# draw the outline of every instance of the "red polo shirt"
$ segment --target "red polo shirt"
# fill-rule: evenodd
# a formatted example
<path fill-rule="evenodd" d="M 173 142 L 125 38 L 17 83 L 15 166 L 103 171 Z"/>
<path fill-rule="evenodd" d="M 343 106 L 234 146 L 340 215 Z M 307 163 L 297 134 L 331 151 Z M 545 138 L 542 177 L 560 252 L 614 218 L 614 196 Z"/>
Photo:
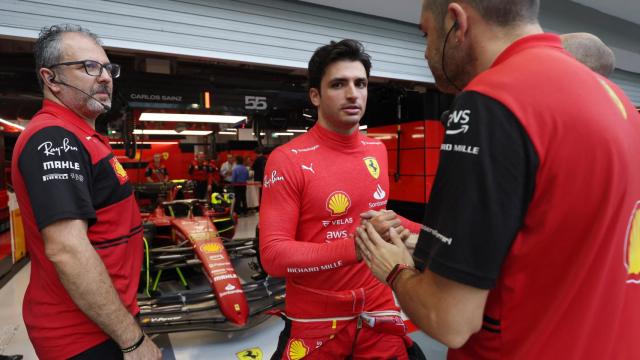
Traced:
<path fill-rule="evenodd" d="M 40 359 L 61 359 L 73 356 L 107 339 L 107 335 L 77 307 L 59 280 L 55 267 L 46 257 L 41 230 L 54 222 L 64 219 L 85 219 L 89 222 L 88 236 L 95 250 L 102 260 L 123 303 L 133 315 L 138 312 L 136 296 L 142 259 L 142 223 L 127 174 L 114 156 L 106 138 L 100 135 L 84 120 L 68 109 L 56 103 L 45 100 L 42 108 L 34 117 L 18 139 L 12 156 L 12 178 L 24 223 L 26 240 L 31 259 L 31 276 L 23 304 L 23 315 L 29 336 Z"/>

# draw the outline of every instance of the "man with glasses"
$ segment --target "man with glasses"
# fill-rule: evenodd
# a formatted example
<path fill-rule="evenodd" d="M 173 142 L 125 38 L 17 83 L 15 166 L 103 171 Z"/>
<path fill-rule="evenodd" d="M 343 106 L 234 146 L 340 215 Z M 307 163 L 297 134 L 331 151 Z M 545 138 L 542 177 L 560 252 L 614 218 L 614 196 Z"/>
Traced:
<path fill-rule="evenodd" d="M 138 311 L 136 296 L 142 257 L 142 224 L 127 174 L 112 153 L 108 140 L 95 131 L 95 118 L 110 109 L 113 81 L 119 74 L 119 66 L 110 63 L 96 36 L 79 26 L 61 25 L 43 29 L 34 48 L 37 75 L 44 94 L 43 106 L 17 140 L 12 159 L 12 175 L 17 197 L 23 216 L 27 244 L 31 257 L 31 278 L 24 298 L 23 315 L 30 339 L 40 359 L 161 359 L 160 349 L 141 331 L 135 318 Z"/>

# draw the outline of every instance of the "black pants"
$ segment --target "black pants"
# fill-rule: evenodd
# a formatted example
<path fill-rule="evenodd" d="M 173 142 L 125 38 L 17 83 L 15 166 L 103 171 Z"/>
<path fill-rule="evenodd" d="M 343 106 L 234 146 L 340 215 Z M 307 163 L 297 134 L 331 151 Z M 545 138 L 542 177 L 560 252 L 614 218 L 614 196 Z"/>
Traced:
<path fill-rule="evenodd" d="M 194 194 L 197 199 L 205 199 L 207 191 L 208 183 L 207 181 L 196 181 L 195 183 Z"/>
<path fill-rule="evenodd" d="M 244 214 L 247 212 L 246 189 L 246 185 L 235 185 L 234 188 L 235 200 L 235 204 L 236 212 L 239 214 Z"/>
<path fill-rule="evenodd" d="M 93 347 L 88 349 L 81 353 L 69 359 L 71 360 L 118 360 L 123 359 L 123 354 L 120 349 L 117 343 L 111 339 L 109 339 Z"/>

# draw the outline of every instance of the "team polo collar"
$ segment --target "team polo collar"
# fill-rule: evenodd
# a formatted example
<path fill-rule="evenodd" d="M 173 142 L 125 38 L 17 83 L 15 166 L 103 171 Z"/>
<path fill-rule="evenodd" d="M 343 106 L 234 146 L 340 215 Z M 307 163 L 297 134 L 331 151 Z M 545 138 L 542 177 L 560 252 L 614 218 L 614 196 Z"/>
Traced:
<path fill-rule="evenodd" d="M 359 131 L 357 130 L 349 135 L 343 135 L 330 130 L 326 129 L 319 124 L 316 124 L 309 132 L 315 137 L 319 139 L 322 143 L 330 147 L 343 150 L 350 149 L 354 149 L 358 147 L 360 143 L 359 140 Z"/>
<path fill-rule="evenodd" d="M 96 132 L 96 130 L 89 125 L 86 120 L 82 118 L 74 112 L 67 108 L 57 103 L 47 99 L 44 99 L 42 109 L 37 113 L 47 113 L 74 127 L 87 136 L 87 138 L 92 137 L 97 139 L 102 143 L 109 146 L 109 142 L 108 138 Z"/>
<path fill-rule="evenodd" d="M 67 124 L 69 124 L 77 128 L 84 133 L 90 136 L 96 136 L 103 140 L 98 133 L 85 120 L 69 109 L 57 103 L 47 99 L 43 100 L 43 106 L 39 113 L 48 113 L 52 115 L 58 119 L 63 120 Z"/>
<path fill-rule="evenodd" d="M 526 36 L 519 39 L 506 48 L 496 59 L 492 65 L 492 68 L 500 64 L 524 50 L 535 47 L 548 47 L 562 49 L 562 44 L 559 36 L 555 34 L 545 33 Z"/>

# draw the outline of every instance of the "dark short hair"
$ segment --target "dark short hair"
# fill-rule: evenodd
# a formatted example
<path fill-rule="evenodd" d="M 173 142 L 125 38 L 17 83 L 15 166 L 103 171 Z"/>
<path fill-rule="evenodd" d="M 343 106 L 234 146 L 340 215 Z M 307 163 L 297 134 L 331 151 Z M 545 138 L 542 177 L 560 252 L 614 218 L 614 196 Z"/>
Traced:
<path fill-rule="evenodd" d="M 43 88 L 43 82 L 39 74 L 39 70 L 60 62 L 63 54 L 63 50 L 61 46 L 61 39 L 63 34 L 72 32 L 84 34 L 95 41 L 97 45 L 102 45 L 97 35 L 78 25 L 70 24 L 60 24 L 42 28 L 34 46 L 35 69 L 38 81 L 41 89 Z"/>
<path fill-rule="evenodd" d="M 364 47 L 359 41 L 351 39 L 345 39 L 338 42 L 332 41 L 327 45 L 322 46 L 316 49 L 308 64 L 308 75 L 309 89 L 314 88 L 320 89 L 320 84 L 328 66 L 335 62 L 342 61 L 357 61 L 361 62 L 365 69 L 367 78 L 369 77 L 371 66 L 371 58 L 365 51 Z"/>
<path fill-rule="evenodd" d="M 456 2 L 463 2 L 468 4 L 478 11 L 478 12 L 484 20 L 493 24 L 504 27 L 520 23 L 537 23 L 540 5 L 539 0 L 456 0 Z M 423 11 L 428 10 L 433 14 L 434 20 L 440 28 L 444 28 L 444 20 L 448 6 L 453 0 L 423 0 Z"/>
<path fill-rule="evenodd" d="M 237 164 L 238 164 L 242 165 L 244 161 L 244 160 L 243 156 L 239 155 L 237 157 L 236 155 L 236 160 Z"/>

